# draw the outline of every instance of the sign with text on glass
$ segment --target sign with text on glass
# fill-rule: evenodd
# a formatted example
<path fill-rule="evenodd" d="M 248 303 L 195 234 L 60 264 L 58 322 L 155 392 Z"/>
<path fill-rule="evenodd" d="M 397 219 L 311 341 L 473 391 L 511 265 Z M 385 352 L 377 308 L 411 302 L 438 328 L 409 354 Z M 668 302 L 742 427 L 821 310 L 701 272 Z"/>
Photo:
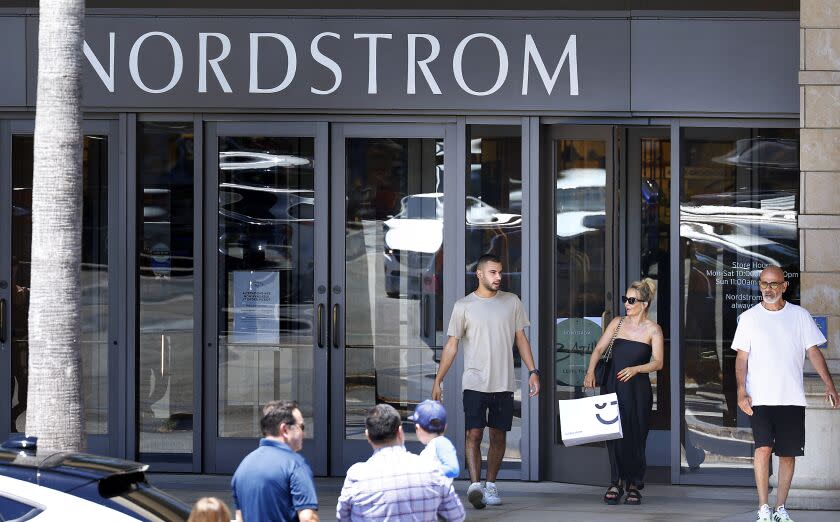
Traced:
<path fill-rule="evenodd" d="M 825 338 L 827 339 L 829 338 L 827 324 L 827 316 L 812 316 L 818 328 Z M 827 342 L 817 346 L 821 349 L 827 349 Z"/>
<path fill-rule="evenodd" d="M 280 329 L 279 306 L 279 277 L 277 271 L 234 271 L 233 276 L 233 293 L 234 309 L 233 326 L 230 338 L 230 343 L 243 344 L 260 344 L 275 345 L 279 344 Z"/>
<path fill-rule="evenodd" d="M 582 318 L 558 318 L 556 322 L 555 343 L 555 378 L 558 385 L 582 387 L 591 354 L 601 335 L 601 317 L 586 317 Z"/>
<path fill-rule="evenodd" d="M 777 265 L 763 260 L 737 260 L 724 264 L 720 264 L 713 268 L 706 268 L 705 272 L 706 276 L 713 279 L 723 297 L 724 307 L 735 311 L 739 314 L 762 301 L 762 295 L 758 283 L 761 272 L 770 264 Z M 786 263 L 779 262 L 777 266 L 781 266 L 786 280 L 789 284 L 798 283 L 799 273 L 792 268 L 796 265 L 789 258 Z"/>

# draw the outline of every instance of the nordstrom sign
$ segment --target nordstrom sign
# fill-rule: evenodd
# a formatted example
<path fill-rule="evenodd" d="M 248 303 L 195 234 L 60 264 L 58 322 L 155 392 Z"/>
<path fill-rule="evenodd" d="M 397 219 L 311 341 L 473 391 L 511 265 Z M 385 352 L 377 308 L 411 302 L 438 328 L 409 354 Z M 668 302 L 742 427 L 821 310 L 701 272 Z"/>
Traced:
<path fill-rule="evenodd" d="M 86 22 L 84 85 L 84 104 L 88 107 L 160 108 L 249 110 L 262 108 L 317 111 L 326 109 L 369 110 L 559 110 L 625 110 L 629 103 L 629 22 L 621 19 L 377 18 L 293 16 L 245 16 L 216 17 L 198 16 L 122 17 L 89 15 Z"/>
<path fill-rule="evenodd" d="M 504 43 L 496 36 L 486 33 L 471 33 L 459 41 L 450 59 L 453 78 L 462 91 L 473 96 L 487 96 L 497 92 L 505 83 L 509 77 L 510 56 Z M 128 66 L 133 83 L 144 92 L 158 94 L 169 92 L 183 79 L 184 57 L 182 47 L 173 35 L 158 30 L 141 34 L 131 45 Z M 248 92 L 255 94 L 270 94 L 282 92 L 295 81 L 298 63 L 298 51 L 293 41 L 282 33 L 248 33 Z M 532 68 L 537 72 L 547 95 L 552 93 L 563 66 L 567 65 L 569 96 L 579 95 L 576 35 L 569 36 L 551 74 L 532 35 L 527 33 L 524 38 L 524 54 L 521 60 L 522 73 L 521 95 L 526 96 L 529 92 L 529 76 Z M 407 48 L 405 82 L 405 94 L 417 94 L 418 72 L 426 88 L 435 95 L 443 95 L 442 91 L 429 65 L 439 58 L 441 47 L 439 39 L 435 35 L 424 33 L 410 33 L 406 35 Z M 223 92 L 232 94 L 233 90 L 224 71 L 224 61 L 230 58 L 232 44 L 228 34 L 203 32 L 196 35 L 199 43 L 198 64 L 198 78 L 193 81 L 198 93 L 207 93 L 209 74 Z M 144 82 L 139 57 L 143 45 L 149 38 L 163 38 L 170 49 L 173 67 L 167 84 L 158 88 L 152 87 Z M 464 73 L 464 54 L 469 44 L 481 40 L 491 43 L 495 54 L 496 77 L 493 85 L 486 89 L 470 86 Z M 343 35 L 333 32 L 320 32 L 307 43 L 309 58 L 329 71 L 332 76 L 331 84 L 325 89 L 310 85 L 310 93 L 317 95 L 330 95 L 339 90 L 343 79 L 343 67 L 320 48 L 321 39 L 327 38 L 341 40 Z M 107 70 L 88 42 L 84 41 L 84 54 L 105 87 L 112 93 L 116 90 L 114 69 L 115 61 L 116 33 L 111 31 L 108 36 L 107 59 Z M 378 49 L 380 40 L 393 40 L 393 33 L 352 33 L 352 40 L 367 40 L 367 94 L 378 94 Z M 267 55 L 266 47 L 273 46 L 274 53 L 280 53 L 282 64 L 282 80 L 278 85 L 261 86 L 259 75 L 260 51 Z M 424 42 L 426 49 L 423 58 L 418 58 L 418 41 Z M 215 57 L 207 53 L 210 40 L 215 40 Z M 360 63 L 349 64 L 355 67 L 364 64 L 364 57 Z"/>

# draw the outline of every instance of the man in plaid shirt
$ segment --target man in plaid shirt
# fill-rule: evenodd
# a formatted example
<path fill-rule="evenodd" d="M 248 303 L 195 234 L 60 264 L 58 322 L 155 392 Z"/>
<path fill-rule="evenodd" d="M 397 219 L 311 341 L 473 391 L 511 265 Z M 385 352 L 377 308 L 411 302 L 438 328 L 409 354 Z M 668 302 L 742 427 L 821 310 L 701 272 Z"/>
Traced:
<path fill-rule="evenodd" d="M 399 520 L 436 521 L 438 516 L 447 521 L 462 521 L 465 517 L 464 509 L 452 485 L 440 472 L 434 462 L 408 452 L 404 446 L 404 435 L 399 414 L 394 408 L 386 404 L 379 404 L 371 409 L 366 416 L 366 436 L 374 451 L 373 455 L 365 462 L 356 463 L 348 470 L 337 506 L 337 518 L 342 521 L 395 521 Z"/>

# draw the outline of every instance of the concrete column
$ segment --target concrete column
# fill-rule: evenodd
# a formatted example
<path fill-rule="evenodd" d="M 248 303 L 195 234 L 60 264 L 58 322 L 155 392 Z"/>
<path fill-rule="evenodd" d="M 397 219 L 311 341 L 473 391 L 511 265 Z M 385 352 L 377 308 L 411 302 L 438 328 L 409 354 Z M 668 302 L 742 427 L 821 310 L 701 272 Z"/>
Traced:
<path fill-rule="evenodd" d="M 800 0 L 800 152 L 801 184 L 799 228 L 800 233 L 801 304 L 814 315 L 827 316 L 829 345 L 824 353 L 835 381 L 840 385 L 840 251 L 837 246 L 840 242 L 840 0 Z M 840 429 L 840 410 L 829 410 L 824 398 L 824 386 L 811 367 L 806 363 L 806 456 L 798 459 L 787 507 L 803 509 L 840 509 Z M 774 460 L 774 469 L 778 469 L 778 463 Z M 770 483 L 776 487 L 774 476 Z"/>
<path fill-rule="evenodd" d="M 808 378 L 805 384 L 807 405 L 806 414 L 806 439 L 805 456 L 797 458 L 793 482 L 786 504 L 789 509 L 840 510 L 840 475 L 837 470 L 840 469 L 840 448 L 837 443 L 840 439 L 840 415 L 837 410 L 830 409 L 824 398 L 824 387 L 820 379 Z M 778 458 L 773 455 L 773 470 L 779 470 Z M 774 475 L 771 479 L 771 486 L 776 489 L 778 476 Z M 775 502 L 775 496 L 771 494 L 771 503 Z"/>

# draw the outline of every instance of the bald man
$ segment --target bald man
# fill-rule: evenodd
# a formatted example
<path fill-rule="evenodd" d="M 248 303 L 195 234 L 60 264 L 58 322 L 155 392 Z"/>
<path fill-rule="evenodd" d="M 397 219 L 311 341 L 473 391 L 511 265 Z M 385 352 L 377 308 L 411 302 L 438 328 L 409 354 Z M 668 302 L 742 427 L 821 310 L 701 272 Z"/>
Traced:
<path fill-rule="evenodd" d="M 840 399 L 824 358 L 818 347 L 826 341 L 810 314 L 804 308 L 785 301 L 783 296 L 788 286 L 784 273 L 779 266 L 768 266 L 760 274 L 759 285 L 763 300 L 740 315 L 732 346 L 737 351 L 736 366 L 738 405 L 750 418 L 755 443 L 754 470 L 759 502 L 757 521 L 764 522 L 792 521 L 784 506 L 792 480 L 796 457 L 804 455 L 805 439 L 805 399 L 803 378 L 804 360 L 806 355 L 826 385 L 825 398 L 837 409 Z M 772 512 L 768 502 L 769 465 L 772 451 L 779 457 L 778 483 L 776 509 Z"/>

